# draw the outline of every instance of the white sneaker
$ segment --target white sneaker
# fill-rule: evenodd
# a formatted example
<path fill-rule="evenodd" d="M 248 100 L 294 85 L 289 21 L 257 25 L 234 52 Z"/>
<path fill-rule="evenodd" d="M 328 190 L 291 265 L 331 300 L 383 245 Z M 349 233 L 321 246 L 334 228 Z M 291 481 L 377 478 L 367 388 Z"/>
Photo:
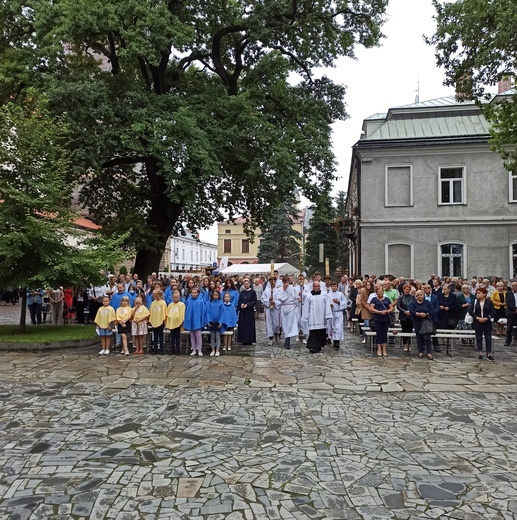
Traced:
<path fill-rule="evenodd" d="M 110 354 L 110 350 L 105 350 L 104 353 L 105 355 L 109 355 Z"/>
<path fill-rule="evenodd" d="M 202 351 L 198 351 L 198 356 L 203 356 L 203 355 Z"/>
<path fill-rule="evenodd" d="M 231 351 L 232 349 L 229 345 L 227 348 L 228 351 Z"/>
<path fill-rule="evenodd" d="M 270 346 L 268 347 L 272 346 L 272 341 L 268 341 L 267 346 Z"/>
<path fill-rule="evenodd" d="M 307 340 L 305 338 L 302 340 L 302 344 L 305 344 L 303 345 L 307 344 Z"/>
<path fill-rule="evenodd" d="M 364 344 L 366 343 L 366 339 L 363 339 L 361 343 Z"/>
<path fill-rule="evenodd" d="M 196 351 L 194 350 L 193 350 L 190 355 L 193 356 L 197 355 L 196 354 Z"/>
<path fill-rule="evenodd" d="M 222 350 L 225 351 L 227 350 L 227 347 L 223 347 Z"/>
<path fill-rule="evenodd" d="M 97 354 L 102 355 L 105 353 L 105 350 L 102 350 Z"/>
<path fill-rule="evenodd" d="M 216 351 L 215 356 L 215 357 L 219 357 L 220 356 L 220 352 L 218 351 Z"/>
<path fill-rule="evenodd" d="M 210 356 L 214 356 L 216 354 L 214 353 L 216 352 L 212 351 L 210 352 Z"/>

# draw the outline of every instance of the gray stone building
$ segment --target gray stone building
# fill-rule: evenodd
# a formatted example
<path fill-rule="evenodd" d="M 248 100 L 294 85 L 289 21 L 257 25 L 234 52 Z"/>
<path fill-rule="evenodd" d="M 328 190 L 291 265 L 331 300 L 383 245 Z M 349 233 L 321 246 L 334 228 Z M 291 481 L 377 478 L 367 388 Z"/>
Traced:
<path fill-rule="evenodd" d="M 459 102 L 452 96 L 390 109 L 386 114 L 377 114 L 364 120 L 362 137 L 353 148 L 347 202 L 350 218 L 345 224 L 345 234 L 350 240 L 350 274 L 391 274 L 427 280 L 432 273 L 442 276 L 494 275 L 507 278 L 517 276 L 517 176 L 505 170 L 500 156 L 489 149 L 489 125 L 476 105 L 470 102 Z M 513 95 L 514 90 L 496 96 L 491 102 L 497 102 L 498 96 Z"/>

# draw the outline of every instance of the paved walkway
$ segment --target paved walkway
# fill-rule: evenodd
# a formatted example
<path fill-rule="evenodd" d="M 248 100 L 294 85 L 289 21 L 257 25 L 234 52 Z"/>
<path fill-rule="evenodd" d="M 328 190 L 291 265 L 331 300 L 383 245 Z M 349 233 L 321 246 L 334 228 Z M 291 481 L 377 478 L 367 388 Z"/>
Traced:
<path fill-rule="evenodd" d="M 496 348 L 496 363 L 480 362 L 471 347 L 463 349 L 454 360 L 440 353 L 433 362 L 412 358 L 393 346 L 387 359 L 373 358 L 357 337 L 347 333 L 345 348 L 338 351 L 326 346 L 324 353 L 311 356 L 301 344 L 287 352 L 279 346 L 267 348 L 260 319 L 258 345 L 244 349 L 240 346 L 220 358 L 180 356 L 97 356 L 97 349 L 63 350 L 50 353 L 2 353 L 0 401 L 0 519 L 207 519 L 426 519 L 430 518 L 497 519 L 517 517 L 517 486 L 514 481 L 517 464 L 517 353 L 515 348 Z"/>

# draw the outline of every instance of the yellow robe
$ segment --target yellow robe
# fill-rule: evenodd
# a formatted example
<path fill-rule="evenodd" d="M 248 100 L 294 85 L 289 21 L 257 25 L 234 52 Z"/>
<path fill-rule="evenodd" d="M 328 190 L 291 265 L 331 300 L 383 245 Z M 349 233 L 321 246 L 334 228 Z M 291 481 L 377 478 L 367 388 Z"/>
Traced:
<path fill-rule="evenodd" d="M 115 311 L 113 307 L 109 306 L 101 306 L 97 312 L 94 323 L 101 329 L 108 329 L 112 323 L 116 320 L 116 316 Z"/>
<path fill-rule="evenodd" d="M 150 318 L 149 322 L 153 327 L 157 327 L 163 324 L 166 318 L 167 308 L 167 303 L 163 300 L 156 300 L 151 303 L 150 310 Z"/>
<path fill-rule="evenodd" d="M 133 318 L 133 320 L 138 322 L 139 323 L 150 315 L 149 310 L 143 305 L 141 305 L 135 312 Z"/>
<path fill-rule="evenodd" d="M 118 307 L 116 311 L 116 316 L 117 322 L 128 321 L 131 315 L 132 309 L 131 307 Z"/>
<path fill-rule="evenodd" d="M 184 320 L 185 314 L 185 304 L 179 300 L 178 304 L 173 302 L 168 305 L 167 314 L 166 329 L 175 329 L 181 326 Z"/>

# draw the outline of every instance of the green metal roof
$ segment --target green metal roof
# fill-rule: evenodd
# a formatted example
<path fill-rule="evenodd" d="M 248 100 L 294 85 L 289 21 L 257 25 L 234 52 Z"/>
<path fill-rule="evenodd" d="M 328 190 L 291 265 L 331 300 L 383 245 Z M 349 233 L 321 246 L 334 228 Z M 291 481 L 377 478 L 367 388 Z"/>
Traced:
<path fill-rule="evenodd" d="M 376 119 L 384 119 L 384 123 L 367 137 L 363 138 L 362 141 L 407 139 L 446 138 L 466 136 L 488 136 L 490 126 L 477 106 L 472 101 L 460 102 L 453 96 L 424 101 L 413 104 L 391 108 L 383 118 L 381 113 L 368 117 L 365 121 Z"/>
<path fill-rule="evenodd" d="M 488 135 L 490 126 L 484 117 L 480 114 L 470 114 L 468 115 L 450 115 L 438 117 L 421 117 L 417 116 L 413 117 L 409 116 L 401 119 L 396 118 L 389 120 L 367 137 L 365 140 L 394 139 L 427 138 L 484 135 Z"/>

